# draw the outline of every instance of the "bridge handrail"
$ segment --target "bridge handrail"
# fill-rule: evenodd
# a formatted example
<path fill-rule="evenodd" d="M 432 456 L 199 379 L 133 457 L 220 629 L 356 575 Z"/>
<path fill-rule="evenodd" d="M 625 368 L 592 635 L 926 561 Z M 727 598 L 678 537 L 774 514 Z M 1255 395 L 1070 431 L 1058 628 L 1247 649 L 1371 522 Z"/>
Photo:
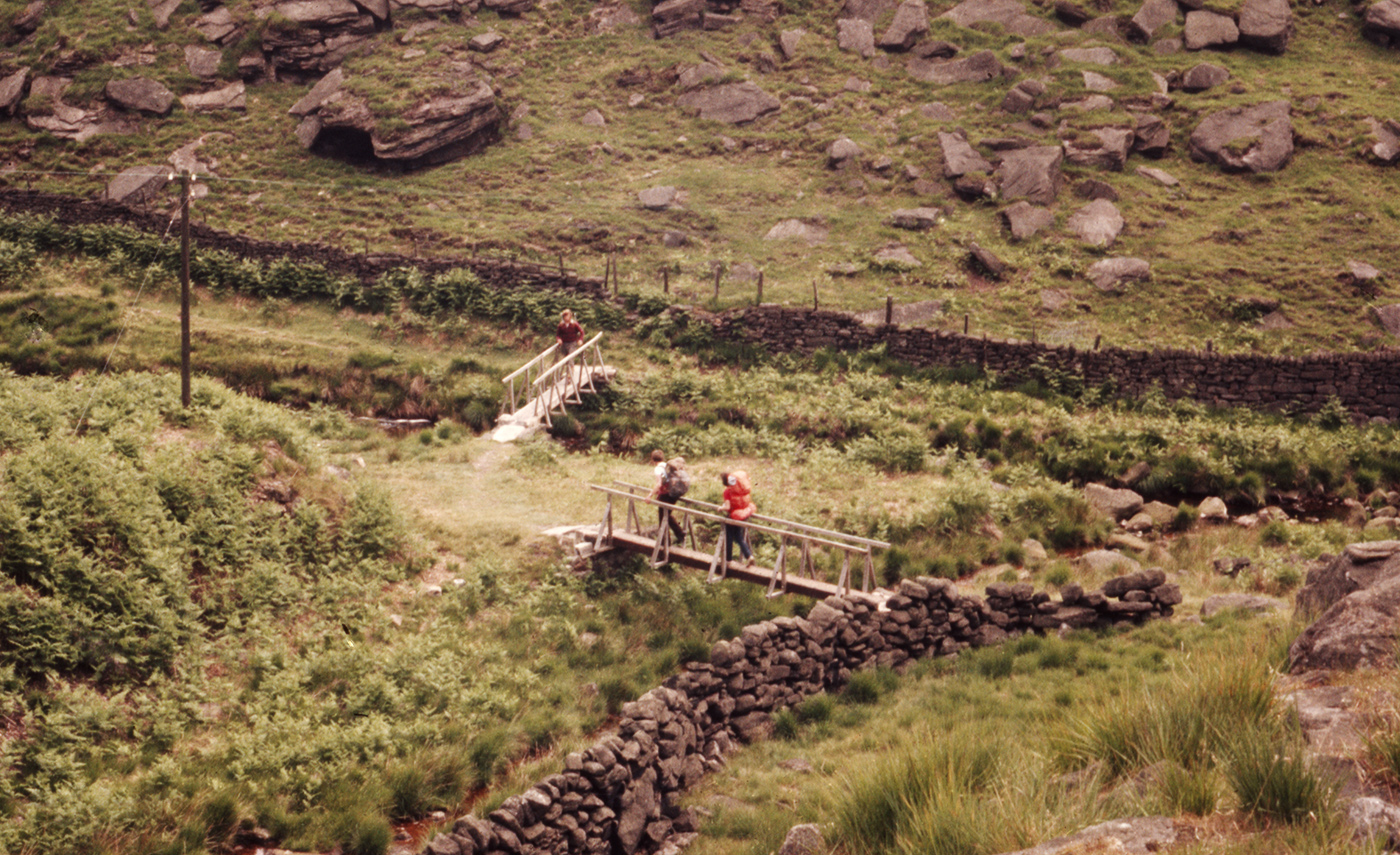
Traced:
<path fill-rule="evenodd" d="M 514 371 L 502 378 L 502 383 L 506 387 L 507 397 L 502 402 L 502 411 L 515 412 L 528 401 L 538 397 L 538 390 L 546 386 L 546 377 L 551 379 L 565 368 L 584 357 L 591 350 L 595 351 L 603 333 L 599 332 L 566 356 L 554 361 L 546 368 L 541 369 L 541 365 L 546 362 L 555 354 L 559 347 L 557 342 Z M 519 391 L 519 399 L 516 379 L 525 374 L 525 389 Z M 602 366 L 602 358 L 599 351 L 598 362 Z M 547 410 L 551 404 L 546 404 Z"/>
<path fill-rule="evenodd" d="M 757 519 L 789 527 L 796 531 L 829 537 L 840 538 L 862 546 L 886 549 L 892 548 L 890 543 L 808 525 L 761 514 L 756 512 L 748 519 Z M 686 497 L 681 497 L 678 501 L 716 511 L 722 506 Z M 641 490 L 649 493 L 651 489 L 616 479 L 612 483 L 634 490 Z M 724 517 L 726 521 L 737 522 Z"/>
<path fill-rule="evenodd" d="M 726 516 L 685 508 L 684 512 L 696 518 L 737 526 L 748 529 L 786 537 L 798 536 L 807 541 L 828 546 L 848 552 L 866 554 L 869 550 L 869 545 L 846 543 L 830 540 L 810 534 L 777 528 L 770 526 L 732 519 Z M 589 484 L 588 488 L 610 495 L 615 495 L 658 507 L 673 508 L 670 504 L 628 491 L 593 484 Z M 888 548 L 888 544 L 873 541 L 869 544 Z M 789 524 L 785 520 L 775 520 L 780 523 Z"/>

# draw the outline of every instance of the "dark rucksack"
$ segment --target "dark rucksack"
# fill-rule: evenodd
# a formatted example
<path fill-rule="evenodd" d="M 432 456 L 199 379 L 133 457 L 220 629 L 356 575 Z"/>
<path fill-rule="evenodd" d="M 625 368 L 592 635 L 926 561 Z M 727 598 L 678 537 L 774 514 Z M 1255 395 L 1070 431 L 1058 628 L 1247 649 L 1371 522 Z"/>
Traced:
<path fill-rule="evenodd" d="M 663 489 L 666 495 L 673 499 L 678 499 L 686 494 L 690 486 L 690 478 L 684 470 L 670 469 L 663 480 Z"/>

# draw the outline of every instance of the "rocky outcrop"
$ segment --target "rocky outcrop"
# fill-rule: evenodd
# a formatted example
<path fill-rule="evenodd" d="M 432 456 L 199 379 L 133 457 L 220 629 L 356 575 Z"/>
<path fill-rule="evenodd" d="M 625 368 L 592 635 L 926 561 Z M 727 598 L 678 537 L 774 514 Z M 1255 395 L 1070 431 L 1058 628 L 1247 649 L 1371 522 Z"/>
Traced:
<path fill-rule="evenodd" d="M 498 136 L 501 116 L 492 87 L 471 75 L 469 66 L 455 69 L 456 74 L 444 74 L 437 94 L 422 99 L 395 118 L 400 126 L 391 130 L 384 130 L 386 116 L 377 115 L 366 100 L 345 88 L 343 74 L 338 70 L 324 78 L 290 110 L 293 114 L 305 116 L 297 130 L 298 139 L 307 149 L 333 156 L 364 157 L 415 167 L 447 162 L 480 150 Z"/>
<path fill-rule="evenodd" d="M 11 116 L 14 115 L 28 88 L 30 75 L 30 67 L 23 67 L 0 79 L 0 114 Z"/>
<path fill-rule="evenodd" d="M 964 27 L 983 22 L 1000 24 L 1006 32 L 1016 36 L 1029 37 L 1045 35 L 1057 31 L 1055 25 L 1044 19 L 1028 13 L 1020 0 L 965 0 L 940 16 Z"/>
<path fill-rule="evenodd" d="M 1400 576 L 1394 576 L 1346 596 L 1328 609 L 1294 641 L 1289 651 L 1289 671 L 1294 672 L 1313 670 L 1328 670 L 1393 667 L 1396 660 L 1396 647 L 1400 637 Z"/>
<path fill-rule="evenodd" d="M 1025 632 L 1134 623 L 1171 614 L 1182 596 L 1159 569 L 1110 580 L 1101 591 L 1085 592 L 1079 585 L 1065 585 L 1059 601 L 1025 583 L 988 585 L 985 599 L 962 594 L 946 579 L 901 580 L 881 609 L 862 597 L 832 597 L 814 606 L 805 617 L 782 617 L 744 628 L 738 637 L 714 644 L 707 662 L 687 663 L 685 670 L 622 708 L 616 729 L 587 750 L 566 755 L 561 769 L 483 817 L 465 816 L 426 844 L 424 855 L 625 853 L 655 853 L 673 836 L 694 832 L 695 817 L 679 805 L 678 797 L 708 773 L 720 769 L 737 746 L 766 738 L 773 731 L 772 714 L 819 693 L 840 690 L 857 670 L 879 667 L 899 668 L 916 659 L 954 654 L 972 647 L 994 644 Z"/>
<path fill-rule="evenodd" d="M 262 5 L 257 11 L 258 18 L 270 21 L 263 31 L 261 46 L 278 79 L 300 82 L 319 77 L 340 66 L 349 53 L 367 43 L 377 30 L 375 17 L 350 0 L 282 0 Z"/>
<path fill-rule="evenodd" d="M 1197 161 L 1211 162 L 1230 172 L 1267 172 L 1280 170 L 1289 160 L 1293 152 L 1293 130 L 1290 118 L 1290 104 L 1286 101 L 1273 101 L 1250 107 L 1238 107 L 1225 110 L 1207 117 L 1190 136 L 1190 156 Z"/>
<path fill-rule="evenodd" d="M 152 79 L 143 77 L 109 80 L 104 89 L 104 95 L 108 100 L 122 109 L 162 116 L 169 113 L 175 101 L 175 95 L 161 83 Z"/>

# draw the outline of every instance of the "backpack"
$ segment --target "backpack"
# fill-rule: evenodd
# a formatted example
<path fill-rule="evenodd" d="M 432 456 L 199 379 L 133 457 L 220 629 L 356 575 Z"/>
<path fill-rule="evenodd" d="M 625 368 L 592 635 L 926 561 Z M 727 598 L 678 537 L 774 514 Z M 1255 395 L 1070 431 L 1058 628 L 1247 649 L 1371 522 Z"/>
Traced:
<path fill-rule="evenodd" d="M 663 481 L 663 489 L 666 495 L 674 499 L 678 499 L 686 494 L 690 486 L 690 479 L 687 473 L 682 470 L 673 469 L 668 472 Z"/>

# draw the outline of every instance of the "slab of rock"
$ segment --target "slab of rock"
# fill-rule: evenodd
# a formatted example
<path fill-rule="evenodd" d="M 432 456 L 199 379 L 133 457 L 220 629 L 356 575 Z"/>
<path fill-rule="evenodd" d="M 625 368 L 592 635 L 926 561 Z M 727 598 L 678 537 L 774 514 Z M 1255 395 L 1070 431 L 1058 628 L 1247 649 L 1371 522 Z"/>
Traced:
<path fill-rule="evenodd" d="M 1334 556 L 1309 571 L 1305 584 L 1297 593 L 1295 599 L 1298 610 L 1305 614 L 1317 615 L 1339 602 L 1348 595 L 1388 579 L 1400 576 L 1400 539 L 1349 544 L 1340 555 Z"/>
<path fill-rule="evenodd" d="M 638 202 L 641 207 L 650 210 L 665 210 L 671 207 L 676 199 L 678 191 L 674 186 L 657 186 L 638 192 Z"/>
<path fill-rule="evenodd" d="M 1342 670 L 1393 667 L 1400 623 L 1400 576 L 1392 576 L 1386 580 L 1348 595 L 1329 608 L 1293 642 L 1289 651 L 1289 670 L 1294 673 L 1311 670 Z"/>
<path fill-rule="evenodd" d="M 242 31 L 238 23 L 227 8 L 221 5 L 197 17 L 191 24 L 192 28 L 205 37 L 208 41 L 225 46 L 230 44 L 238 38 Z"/>
<path fill-rule="evenodd" d="M 1101 260 L 1092 265 L 1087 272 L 1087 276 L 1097 289 L 1104 292 L 1121 292 L 1126 283 L 1150 280 L 1151 274 L 1151 266 L 1146 260 L 1128 257 L 1115 257 Z"/>
<path fill-rule="evenodd" d="M 935 228 L 943 214 L 942 209 L 929 207 L 920 207 L 911 209 L 898 209 L 892 212 L 887 222 L 893 227 L 919 231 Z"/>
<path fill-rule="evenodd" d="M 24 97 L 30 78 L 30 68 L 26 66 L 0 79 L 0 113 L 13 116 Z"/>
<path fill-rule="evenodd" d="M 935 61 L 918 57 L 910 58 L 906 67 L 911 76 L 922 82 L 938 85 L 948 85 L 964 82 L 987 82 L 1000 78 L 1003 73 L 1003 68 L 991 50 L 985 50 L 962 59 L 943 61 Z"/>
<path fill-rule="evenodd" d="M 1070 216 L 1067 222 L 1069 229 L 1081 240 L 1091 245 L 1103 248 L 1111 247 L 1124 227 L 1125 221 L 1114 204 L 1106 199 L 1099 199 L 1091 202 Z"/>
<path fill-rule="evenodd" d="M 1152 167 L 1140 167 L 1136 169 L 1137 174 L 1155 181 L 1167 187 L 1174 187 L 1179 185 L 1180 181 L 1166 171 Z"/>
<path fill-rule="evenodd" d="M 1221 498 L 1213 496 L 1203 499 L 1198 508 L 1198 518 L 1210 522 L 1224 522 L 1229 520 L 1228 508 Z"/>
<path fill-rule="evenodd" d="M 472 37 L 467 44 L 469 50 L 481 53 L 490 53 L 502 46 L 505 42 L 505 36 L 495 31 L 489 31 Z"/>
<path fill-rule="evenodd" d="M 1290 118 L 1290 106 L 1288 101 L 1272 101 L 1250 107 L 1231 108 L 1207 117 L 1191 135 L 1189 144 L 1192 160 L 1214 163 L 1229 172 L 1275 172 L 1287 163 L 1293 152 L 1293 131 Z"/>
<path fill-rule="evenodd" d="M 185 47 L 184 54 L 186 65 L 191 74 L 203 80 L 209 80 L 217 77 L 223 55 L 221 51 L 192 45 Z"/>
<path fill-rule="evenodd" d="M 1084 491 L 1086 503 L 1097 512 L 1116 521 L 1120 521 L 1129 518 L 1143 507 L 1143 497 L 1131 489 L 1109 487 L 1101 484 L 1091 483 L 1085 486 Z"/>
<path fill-rule="evenodd" d="M 801 240 L 813 246 L 825 243 L 829 235 L 829 227 L 824 224 L 809 222 L 798 219 L 786 219 L 775 224 L 764 236 L 764 240 Z"/>
<path fill-rule="evenodd" d="M 929 29 L 927 10 L 923 0 L 905 0 L 898 8 L 890 25 L 878 41 L 878 47 L 888 51 L 908 51 Z"/>
<path fill-rule="evenodd" d="M 971 173 L 991 173 L 995 167 L 974 149 L 968 141 L 958 134 L 939 131 L 938 136 L 944 159 L 944 177 L 954 178 Z"/>
<path fill-rule="evenodd" d="M 1138 42 L 1148 42 L 1160 28 L 1175 21 L 1180 13 L 1176 0 L 1146 0 L 1134 15 L 1128 25 L 1129 36 Z"/>
<path fill-rule="evenodd" d="M 1095 142 L 1088 142 L 1081 138 L 1067 141 L 1063 144 L 1067 161 L 1078 165 L 1114 171 L 1122 171 L 1134 140 L 1134 132 L 1124 128 L 1104 127 L 1092 129 L 1090 133 L 1094 138 Z"/>
<path fill-rule="evenodd" d="M 900 270 L 917 268 L 923 265 L 903 244 L 893 244 L 882 248 L 873 254 L 873 259 L 878 265 L 888 268 Z"/>
<path fill-rule="evenodd" d="M 1018 113 L 1028 112 L 1034 109 L 1038 98 L 1046 92 L 1047 88 L 1043 82 L 1033 79 L 1028 79 L 1020 82 L 1008 92 L 1001 105 L 1004 111 Z"/>
<path fill-rule="evenodd" d="M 1400 0 L 1381 0 L 1367 7 L 1363 17 L 1363 36 L 1382 45 L 1393 45 L 1400 37 Z"/>
<path fill-rule="evenodd" d="M 993 279 L 1002 280 L 1011 268 L 1005 262 L 992 252 L 975 242 L 969 242 L 969 259 L 975 267 L 980 269 Z"/>
<path fill-rule="evenodd" d="M 1293 17 L 1289 0 L 1246 0 L 1240 8 L 1238 24 L 1240 44 L 1257 50 L 1280 55 L 1286 51 L 1293 31 Z"/>
<path fill-rule="evenodd" d="M 854 52 L 868 58 L 875 55 L 876 51 L 873 29 L 870 22 L 859 18 L 845 18 L 837 21 L 838 28 L 837 45 L 840 50 Z"/>
<path fill-rule="evenodd" d="M 305 116 L 315 111 L 332 95 L 341 89 L 346 79 L 345 74 L 341 68 L 336 68 L 325 75 L 301 98 L 289 108 L 288 113 L 295 116 Z"/>
<path fill-rule="evenodd" d="M 1101 549 L 1097 549 L 1085 553 L 1072 562 L 1090 573 L 1097 575 L 1132 573 L 1140 572 L 1142 568 L 1139 562 L 1116 551 Z"/>
<path fill-rule="evenodd" d="M 947 105 L 940 102 L 933 102 L 919 106 L 919 115 L 930 121 L 945 122 L 956 121 L 957 115 Z"/>
<path fill-rule="evenodd" d="M 1153 158 L 1160 158 L 1170 150 L 1171 139 L 1170 129 L 1161 118 L 1153 114 L 1141 113 L 1135 115 L 1135 125 L 1133 133 L 1132 151 Z"/>
<path fill-rule="evenodd" d="M 313 150 L 334 145 L 341 135 L 353 133 L 368 139 L 375 157 L 381 160 L 415 166 L 445 163 L 478 151 L 497 138 L 502 118 L 493 89 L 479 78 L 444 77 L 439 93 L 417 103 L 398 116 L 403 126 L 389 133 L 380 129 L 381 123 L 365 101 L 342 88 L 328 97 L 309 118 L 314 116 L 321 126 L 312 141 Z M 297 131 L 302 139 L 303 128 Z"/>
<path fill-rule="evenodd" d="M 999 212 L 1001 218 L 1010 232 L 1013 240 L 1025 240 L 1054 224 L 1054 215 L 1048 209 L 1032 205 L 1023 200 L 1016 202 Z"/>
<path fill-rule="evenodd" d="M 680 72 L 677 79 L 677 85 L 683 90 L 691 90 L 703 85 L 713 84 L 721 81 L 726 73 L 724 68 L 712 62 L 703 62 L 698 64 L 684 67 Z"/>
<path fill-rule="evenodd" d="M 1392 165 L 1400 160 L 1400 122 L 1393 120 L 1388 120 L 1381 122 L 1369 116 L 1367 120 L 1376 141 L 1370 149 L 1371 156 L 1381 163 L 1387 165 Z"/>
<path fill-rule="evenodd" d="M 606 119 L 600 111 L 595 108 L 588 111 L 579 119 L 579 123 L 584 126 L 601 128 L 606 127 L 607 123 Z"/>
<path fill-rule="evenodd" d="M 156 28 L 163 31 L 168 28 L 171 16 L 179 6 L 182 0 L 147 0 L 147 4 L 153 16 Z"/>
<path fill-rule="evenodd" d="M 1095 72 L 1086 70 L 1082 73 L 1082 77 L 1085 89 L 1092 92 L 1109 92 L 1118 89 L 1121 85 L 1115 80 L 1105 75 Z"/>
<path fill-rule="evenodd" d="M 1063 182 L 1061 167 L 1064 157 L 1063 149 L 1059 146 L 1032 146 L 1006 152 L 998 170 L 1001 196 L 1010 199 L 1023 198 L 1034 204 L 1047 205 L 1052 204 Z"/>
<path fill-rule="evenodd" d="M 1056 0 L 1054 7 L 1055 15 L 1058 20 L 1072 27 L 1080 27 L 1094 17 L 1093 13 L 1082 6 L 1069 0 Z"/>
<path fill-rule="evenodd" d="M 167 184 L 170 168 L 164 165 L 139 165 L 122 171 L 110 181 L 104 191 L 103 199 L 127 205 L 140 205 L 154 199 Z"/>
<path fill-rule="evenodd" d="M 781 105 L 777 99 L 765 92 L 752 82 L 744 81 L 686 93 L 677 98 L 677 104 L 682 110 L 705 119 L 731 124 L 743 124 L 779 110 Z"/>
<path fill-rule="evenodd" d="M 163 116 L 169 113 L 175 101 L 175 94 L 158 81 L 142 77 L 109 80 L 104 88 L 104 94 L 107 99 L 124 109 Z"/>
<path fill-rule="evenodd" d="M 965 0 L 940 16 L 951 20 L 960 26 L 967 27 L 980 22 L 998 23 L 1010 34 L 1023 37 L 1045 35 L 1056 31 L 1057 27 L 1049 21 L 1026 12 L 1025 7 L 1019 0 Z"/>
<path fill-rule="evenodd" d="M 1391 335 L 1400 337 L 1400 304 L 1391 304 L 1384 306 L 1372 306 L 1371 311 L 1377 323 Z"/>
<path fill-rule="evenodd" d="M 1202 602 L 1201 617 L 1208 618 L 1219 613 L 1232 610 L 1241 610 L 1256 614 L 1279 613 L 1286 610 L 1287 605 L 1284 601 L 1260 595 L 1237 593 L 1212 595 Z"/>
<path fill-rule="evenodd" d="M 702 16 L 706 8 L 704 0 L 663 0 L 652 8 L 653 35 L 658 38 L 673 34 L 685 29 L 700 29 L 702 25 Z"/>
<path fill-rule="evenodd" d="M 777 855 L 823 855 L 828 851 L 819 826 L 814 824 L 801 824 L 790 828 Z"/>
<path fill-rule="evenodd" d="M 1190 92 L 1201 92 L 1218 86 L 1229 80 L 1231 76 L 1229 71 L 1223 67 L 1208 63 L 1201 63 L 1187 70 L 1181 77 L 1180 87 L 1184 90 Z"/>
<path fill-rule="evenodd" d="M 1233 18 L 1214 12 L 1203 10 L 1195 10 L 1187 13 L 1183 32 L 1184 46 L 1189 50 L 1199 50 L 1211 47 L 1225 47 L 1235 44 L 1239 38 L 1239 31 Z"/>
<path fill-rule="evenodd" d="M 240 80 L 210 92 L 188 94 L 180 98 L 181 105 L 186 110 L 192 112 L 212 112 L 226 110 L 246 110 L 246 84 Z"/>
<path fill-rule="evenodd" d="M 1361 796 L 1348 802 L 1346 808 L 1346 819 L 1355 831 L 1355 835 L 1363 845 L 1393 851 L 1400 847 L 1400 807 L 1375 796 Z"/>
<path fill-rule="evenodd" d="M 1110 47 L 1091 47 L 1089 48 L 1072 48 L 1059 51 L 1059 55 L 1062 60 L 1070 62 L 1108 66 L 1116 64 L 1118 60 L 1117 54 Z"/>

